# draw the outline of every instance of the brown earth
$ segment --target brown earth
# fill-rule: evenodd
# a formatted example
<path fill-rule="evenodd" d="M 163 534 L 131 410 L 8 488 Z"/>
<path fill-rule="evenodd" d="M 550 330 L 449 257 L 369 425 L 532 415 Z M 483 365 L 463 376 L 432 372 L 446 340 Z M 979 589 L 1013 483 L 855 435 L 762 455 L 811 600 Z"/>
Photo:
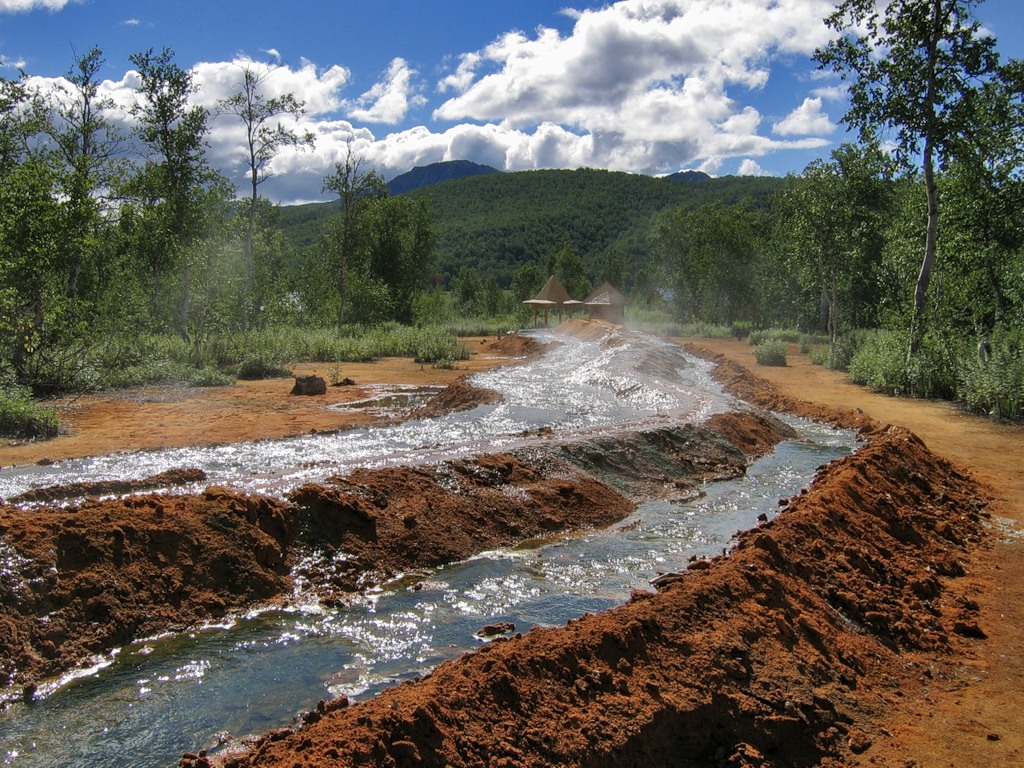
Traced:
<path fill-rule="evenodd" d="M 667 474 L 676 478 L 673 488 L 741 474 L 749 457 L 765 452 L 792 432 L 778 420 L 748 412 L 719 415 L 708 427 L 688 427 L 604 438 L 600 448 L 629 461 L 617 470 L 622 477 L 647 476 L 645 483 L 624 484 L 625 493 L 596 478 L 578 451 L 552 444 L 516 456 L 490 455 L 428 466 L 363 470 L 296 489 L 286 501 L 242 495 L 214 486 L 197 495 L 149 495 L 99 501 L 91 498 L 60 508 L 0 506 L 0 699 L 35 695 L 38 686 L 87 659 L 137 638 L 195 626 L 256 605 L 281 603 L 293 594 L 292 576 L 326 603 L 410 569 L 428 568 L 538 536 L 609 524 L 631 513 L 636 500 L 663 493 Z M 203 480 L 194 470 L 169 473 L 129 483 L 80 483 L 31 491 L 20 500 L 37 503 L 95 493 L 126 493 L 166 482 Z M 494 395 L 457 380 L 435 399 L 450 410 Z M 601 474 L 615 477 L 614 466 Z"/>
<path fill-rule="evenodd" d="M 884 398 L 851 385 L 839 374 L 811 366 L 793 352 L 786 368 L 756 367 L 748 344 L 702 340 L 696 344 L 741 366 L 724 365 L 723 376 L 749 400 L 869 430 L 870 443 L 856 455 L 824 468 L 811 490 L 789 501 L 784 515 L 745 536 L 733 556 L 694 563 L 687 575 L 660 578 L 658 593 L 640 593 L 620 609 L 483 647 L 483 651 L 443 665 L 419 683 L 402 685 L 371 701 L 348 708 L 345 700 L 323 704 L 297 732 L 285 728 L 259 739 L 250 754 L 225 758 L 243 765 L 778 765 L 1010 766 L 1024 764 L 1024 716 L 1018 704 L 1024 666 L 1024 560 L 1017 539 L 999 525 L 1000 518 L 1024 522 L 1024 479 L 1021 474 L 1024 429 L 968 416 L 945 404 Z M 195 571 L 235 568 L 238 551 L 262 552 L 258 571 L 244 577 L 254 594 L 236 597 L 242 603 L 256 599 L 281 576 L 276 532 L 288 519 L 268 500 L 239 499 L 214 488 L 187 504 L 217 504 L 183 527 L 181 543 L 146 542 L 157 558 L 173 554 L 182 564 L 163 585 L 141 577 L 138 591 L 164 589 L 155 601 L 194 590 L 202 613 L 230 610 L 236 595 L 205 596 L 191 579 Z M 123 512 L 83 542 L 91 517 L 50 522 L 49 536 L 65 536 L 63 552 L 83 559 L 94 546 L 114 555 L 143 537 L 136 532 L 167 498 L 141 497 L 126 523 Z M 253 540 L 229 542 L 212 558 L 188 557 L 192 525 L 226 528 Z M 38 541 L 39 566 L 26 588 L 54 581 L 48 564 L 62 549 Z M 122 607 L 102 597 L 116 587 L 82 596 L 91 616 L 116 614 Z M 347 507 L 379 515 L 375 493 L 364 490 Z M 223 423 L 229 440 L 233 423 L 242 439 L 250 439 L 240 410 Z M 11 537 L 7 511 L 0 513 L 0 534 Z M 0 628 L 0 640 L 19 631 L 10 625 Z M 912 430 L 881 428 L 879 423 L 905 424 Z M 183 764 L 202 765 L 207 759 L 194 755 Z M 4 592 L 18 596 L 19 584 L 10 583 Z"/>
<path fill-rule="evenodd" d="M 811 490 L 789 501 L 780 518 L 747 534 L 731 557 L 695 563 L 687 574 L 661 578 L 657 595 L 637 594 L 628 605 L 557 629 L 532 632 L 443 665 L 419 682 L 400 686 L 363 705 L 334 701 L 307 715 L 302 729 L 268 733 L 246 754 L 220 757 L 227 765 L 510 765 L 673 765 L 794 766 L 798 765 L 1011 766 L 1023 763 L 1021 745 L 1021 550 L 998 526 L 1000 516 L 1021 521 L 1021 429 L 968 416 L 943 403 L 891 400 L 851 386 L 838 374 L 811 367 L 798 357 L 785 369 L 755 368 L 771 382 L 756 381 L 750 348 L 738 342 L 700 342 L 744 365 L 723 365 L 722 376 L 755 401 L 863 429 L 870 442 L 855 455 L 822 469 Z M 881 421 L 908 423 L 957 462 L 948 464 L 907 429 L 879 426 Z M 207 765 L 206 757 L 191 756 L 182 765 Z"/>
<path fill-rule="evenodd" d="M 955 672 L 950 679 L 939 680 L 922 676 L 923 686 L 913 694 L 908 693 L 877 727 L 873 748 L 855 760 L 855 764 L 905 766 L 1024 766 L 1024 710 L 1019 703 L 1024 684 L 1024 552 L 1019 531 L 1024 524 L 1024 425 L 999 423 L 967 413 L 947 402 L 886 397 L 850 383 L 845 375 L 810 364 L 807 357 L 790 348 L 787 367 L 757 366 L 751 346 L 738 340 L 697 340 L 692 345 L 724 357 L 765 381 L 767 386 L 750 387 L 743 397 L 766 407 L 778 407 L 817 416 L 846 413 L 854 426 L 865 415 L 881 422 L 907 426 L 933 450 L 970 474 L 994 500 L 989 509 L 997 525 L 986 534 L 984 546 L 973 549 L 965 563 L 966 581 L 979 610 L 987 640 L 971 644 L 950 660 Z M 1000 520 L 1012 521 L 1017 532 L 1008 532 Z"/>

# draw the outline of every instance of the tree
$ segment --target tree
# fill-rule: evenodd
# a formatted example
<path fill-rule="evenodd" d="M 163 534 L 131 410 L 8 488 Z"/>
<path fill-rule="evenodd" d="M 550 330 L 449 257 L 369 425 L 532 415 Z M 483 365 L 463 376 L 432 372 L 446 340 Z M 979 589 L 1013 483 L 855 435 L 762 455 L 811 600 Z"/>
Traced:
<path fill-rule="evenodd" d="M 873 275 L 873 267 L 880 257 L 882 236 L 880 219 L 885 205 L 885 187 L 889 174 L 886 160 L 878 148 L 844 144 L 828 159 L 811 162 L 779 197 L 776 215 L 777 234 L 775 240 L 785 252 L 788 270 L 797 276 L 802 287 L 811 289 L 820 299 L 821 327 L 834 343 L 842 320 L 854 326 L 865 313 L 871 291 L 862 287 Z"/>
<path fill-rule="evenodd" d="M 394 318 L 402 322 L 411 322 L 415 298 L 428 284 L 433 273 L 435 237 L 425 198 L 418 201 L 402 196 L 393 198 L 384 196 L 374 200 L 369 208 L 369 234 L 363 272 L 379 280 L 386 286 L 391 296 Z"/>
<path fill-rule="evenodd" d="M 892 129 L 899 158 L 905 162 L 920 155 L 928 206 L 925 248 L 915 288 L 908 358 L 917 352 L 939 236 L 939 194 L 936 173 L 938 163 L 948 162 L 958 137 L 971 130 L 970 97 L 986 82 L 1001 75 L 994 37 L 980 34 L 980 24 L 970 16 L 979 0 L 891 0 L 880 9 L 876 0 L 843 0 L 825 23 L 842 35 L 814 54 L 821 66 L 838 72 L 850 85 L 850 107 L 843 120 L 859 130 L 862 139 L 875 140 L 879 128 Z"/>
<path fill-rule="evenodd" d="M 50 125 L 49 133 L 66 168 L 64 187 L 65 207 L 67 211 L 63 247 L 66 254 L 66 293 L 69 298 L 78 297 L 80 290 L 79 283 L 83 267 L 94 259 L 101 246 L 98 231 L 102 226 L 102 195 L 114 186 L 116 160 L 123 138 L 102 113 L 113 106 L 112 100 L 100 97 L 98 75 L 104 62 L 102 51 L 95 46 L 77 59 L 64 77 L 71 87 L 58 86 L 56 94 L 55 119 Z"/>
<path fill-rule="evenodd" d="M 340 204 L 339 212 L 328 236 L 337 254 L 337 284 L 339 299 L 337 320 L 339 327 L 345 323 L 346 291 L 346 273 L 350 261 L 355 258 L 363 238 L 362 226 L 366 207 L 375 198 L 386 197 L 387 188 L 382 178 L 374 171 L 364 171 L 365 161 L 361 155 L 356 154 L 351 139 L 347 144 L 346 159 L 335 164 L 334 173 L 324 178 L 323 191 L 332 191 L 338 196 Z"/>
<path fill-rule="evenodd" d="M 737 319 L 745 319 L 754 313 L 753 267 L 760 253 L 761 216 L 742 204 L 726 206 L 716 202 L 702 205 L 695 209 L 685 207 L 666 212 L 658 218 L 652 231 L 652 249 L 661 263 L 667 282 L 673 287 L 678 314 L 702 321 L 728 324 Z"/>
<path fill-rule="evenodd" d="M 249 300 L 253 291 L 255 270 L 253 252 L 253 245 L 257 214 L 258 187 L 272 175 L 269 169 L 271 161 L 283 148 L 290 147 L 302 149 L 314 146 L 314 135 L 309 132 L 302 134 L 285 126 L 280 118 L 289 117 L 296 119 L 305 114 L 305 103 L 298 100 L 290 93 L 268 98 L 264 91 L 273 69 L 248 64 L 242 67 L 242 78 L 238 92 L 219 103 L 219 112 L 237 117 L 244 127 L 246 136 L 247 168 L 251 191 L 244 251 L 246 277 L 243 290 L 242 319 L 243 329 L 248 323 L 248 314 L 245 302 Z"/>
<path fill-rule="evenodd" d="M 161 245 L 170 261 L 176 258 L 180 261 L 182 285 L 176 320 L 179 332 L 186 337 L 191 295 L 190 247 L 194 238 L 199 211 L 197 204 L 202 183 L 210 178 L 205 157 L 205 139 L 208 129 L 208 111 L 200 106 L 189 106 L 189 99 L 196 90 L 191 73 L 173 62 L 174 51 L 165 48 L 157 55 L 151 50 L 129 56 L 130 60 L 138 69 L 140 80 L 133 112 L 139 122 L 138 135 L 155 155 L 147 163 L 139 179 L 147 197 L 161 209 L 160 223 L 164 236 Z M 159 280 L 159 267 L 155 277 Z"/>
<path fill-rule="evenodd" d="M 581 256 L 574 246 L 568 243 L 563 243 L 548 256 L 548 274 L 557 276 L 571 297 L 580 300 L 586 297 L 592 289 L 592 285 L 587 276 L 586 266 Z"/>

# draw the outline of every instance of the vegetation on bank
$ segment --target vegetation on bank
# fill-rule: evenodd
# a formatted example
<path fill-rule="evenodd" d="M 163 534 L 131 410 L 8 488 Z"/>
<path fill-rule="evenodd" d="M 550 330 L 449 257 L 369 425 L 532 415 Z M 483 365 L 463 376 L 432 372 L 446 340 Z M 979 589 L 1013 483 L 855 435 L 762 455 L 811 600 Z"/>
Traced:
<path fill-rule="evenodd" d="M 0 79 L 0 392 L 6 413 L 29 411 L 32 397 L 169 380 L 212 386 L 241 377 L 274 375 L 301 359 L 339 362 L 398 354 L 445 366 L 467 354 L 455 334 L 509 331 L 532 322 L 522 305 L 554 273 L 577 299 L 607 279 L 630 296 L 629 322 L 674 335 L 729 334 L 751 339 L 767 360 L 779 360 L 779 341 L 814 350 L 815 359 L 879 390 L 904 395 L 953 398 L 975 411 L 1007 419 L 1024 416 L 1024 64 L 999 60 L 994 43 L 971 18 L 972 1 L 896 0 L 879 13 L 867 0 L 843 0 L 826 22 L 840 34 L 817 58 L 849 81 L 853 100 L 846 121 L 859 137 L 787 178 L 656 178 L 588 169 L 489 174 L 450 181 L 395 197 L 353 148 L 323 181 L 335 200 L 322 206 L 281 209 L 258 195 L 267 165 L 281 146 L 310 149 L 311 137 L 281 133 L 274 117 L 303 109 L 294 98 L 266 99 L 259 70 L 241 72 L 238 90 L 215 112 L 189 106 L 195 85 L 168 49 L 131 57 L 140 75 L 133 135 L 120 134 L 99 89 L 104 54 L 96 48 L 73 60 L 62 91 L 34 91 L 31 78 Z M 215 120 L 249 120 L 249 147 L 251 183 L 242 196 L 207 163 L 203 139 Z M 881 46 L 898 52 L 897 67 L 880 67 L 872 49 Z M 951 77 L 931 84 L 919 74 L 939 68 Z M 768 332 L 775 327 L 797 329 L 789 339 Z"/>

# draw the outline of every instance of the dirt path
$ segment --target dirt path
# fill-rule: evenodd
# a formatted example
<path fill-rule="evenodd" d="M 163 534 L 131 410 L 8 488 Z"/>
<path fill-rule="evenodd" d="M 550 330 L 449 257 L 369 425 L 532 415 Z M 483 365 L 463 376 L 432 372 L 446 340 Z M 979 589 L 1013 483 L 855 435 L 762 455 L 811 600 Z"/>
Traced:
<path fill-rule="evenodd" d="M 989 639 L 975 645 L 976 655 L 959 660 L 958 679 L 935 681 L 898 707 L 899 715 L 881 731 L 873 749 L 862 758 L 863 764 L 901 766 L 1024 766 L 1024 712 L 1019 703 L 1024 682 L 1024 548 L 1020 539 L 1007 535 L 975 555 L 967 566 L 981 611 L 981 625 Z M 791 348 L 786 367 L 757 366 L 751 345 L 741 341 L 696 339 L 690 343 L 733 360 L 774 385 L 783 395 L 838 409 L 860 409 L 878 421 L 909 427 L 933 451 L 967 469 L 997 500 L 989 510 L 995 518 L 1006 518 L 1024 529 L 1024 427 L 997 423 L 964 413 L 948 403 L 891 398 L 851 384 L 846 375 L 815 366 Z"/>

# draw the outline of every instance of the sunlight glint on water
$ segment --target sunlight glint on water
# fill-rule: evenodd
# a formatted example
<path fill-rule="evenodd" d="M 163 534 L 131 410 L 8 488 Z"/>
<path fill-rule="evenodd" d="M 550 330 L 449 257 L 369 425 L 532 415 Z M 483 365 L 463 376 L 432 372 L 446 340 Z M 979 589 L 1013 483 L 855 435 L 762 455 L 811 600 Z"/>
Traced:
<path fill-rule="evenodd" d="M 792 495 L 808 482 L 818 465 L 850 450 L 853 436 L 796 421 L 804 439 L 782 444 L 776 453 L 754 464 L 744 478 L 706 486 L 707 497 L 689 504 L 649 503 L 624 522 L 605 530 L 493 552 L 426 573 L 411 574 L 332 609 L 316 606 L 238 618 L 229 626 L 153 639 L 125 648 L 89 673 L 31 705 L 17 704 L 0 715 L 0 761 L 12 766 L 174 766 L 181 754 L 289 724 L 296 713 L 314 708 L 318 700 L 344 694 L 361 700 L 389 685 L 415 676 L 480 644 L 474 633 L 486 624 L 511 620 L 522 633 L 535 626 L 561 626 L 569 619 L 623 603 L 634 588 L 649 589 L 649 580 L 661 572 L 683 569 L 690 556 L 721 554 L 736 531 L 756 525 L 758 514 L 775 515 L 778 497 Z M 519 445 L 524 426 L 552 425 L 559 435 L 605 428 L 617 422 L 702 416 L 724 407 L 727 401 L 707 380 L 706 367 L 685 367 L 680 380 L 636 386 L 645 376 L 631 367 L 651 352 L 645 345 L 610 351 L 568 340 L 561 354 L 524 367 L 501 369 L 476 378 L 476 384 L 502 390 L 507 402 L 474 413 L 367 433 L 252 444 L 229 451 L 203 450 L 142 455 L 156 467 L 204 464 L 222 482 L 281 490 L 290 484 L 356 464 L 404 463 L 478 451 L 481 443 Z M 63 478 L 99 465 L 114 473 L 124 456 L 57 470 Z M 292 469 L 308 454 L 331 458 L 332 468 Z M 4 476 L 11 484 L 68 482 L 64 479 Z M 257 456 L 262 479 L 247 479 L 242 469 Z"/>

